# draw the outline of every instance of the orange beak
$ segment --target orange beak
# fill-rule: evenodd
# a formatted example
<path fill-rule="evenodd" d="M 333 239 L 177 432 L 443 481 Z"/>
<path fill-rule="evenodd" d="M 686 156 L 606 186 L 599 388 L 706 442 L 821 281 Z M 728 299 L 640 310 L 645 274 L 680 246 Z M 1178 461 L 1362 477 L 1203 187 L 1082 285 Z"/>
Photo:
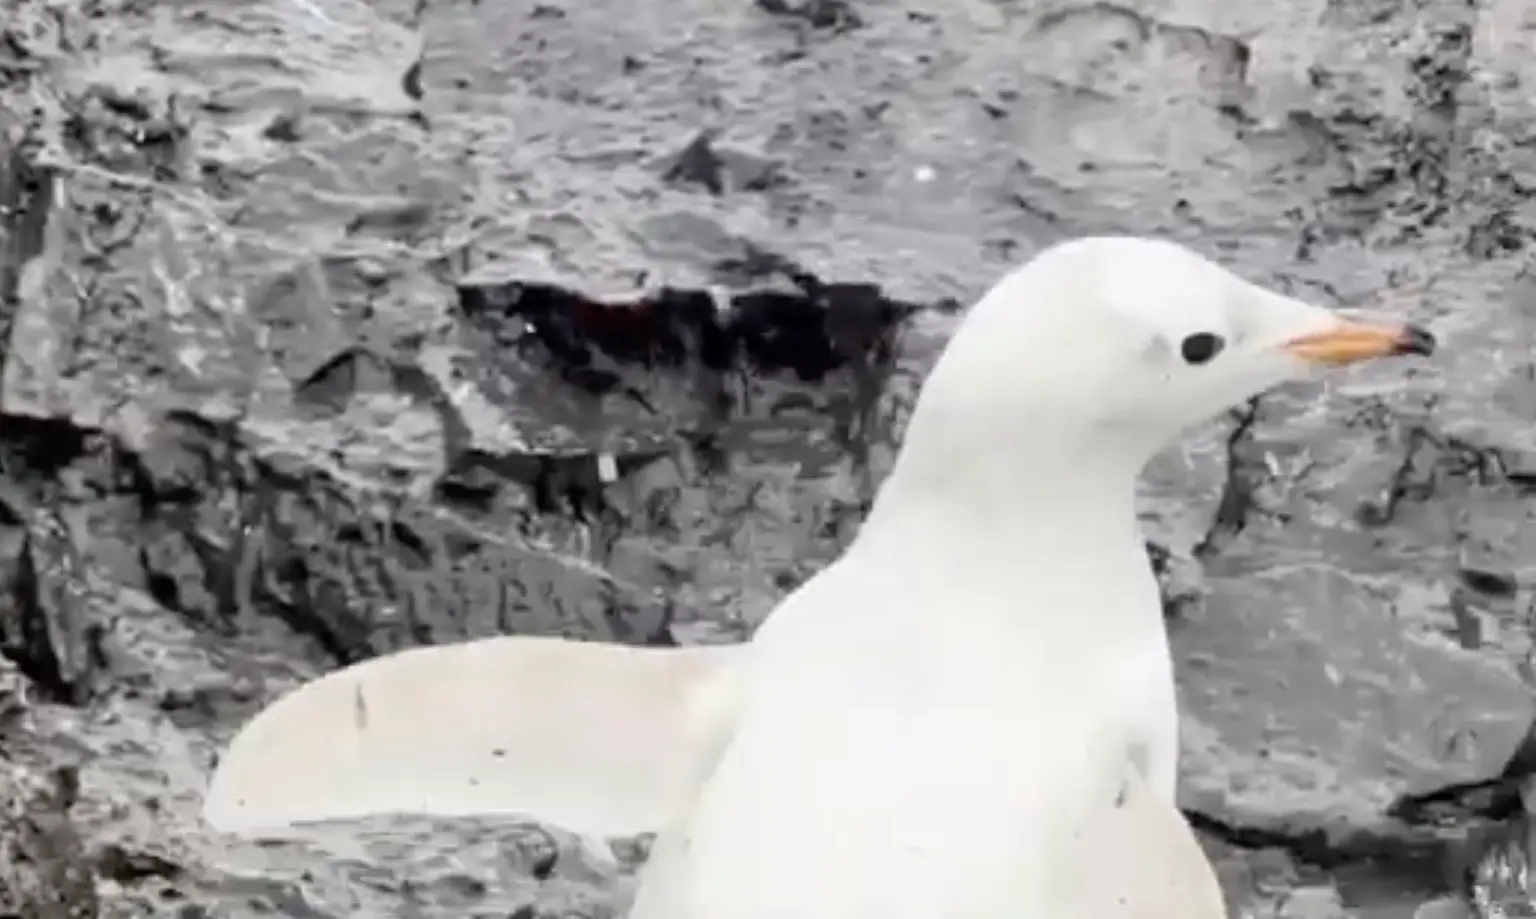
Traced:
<path fill-rule="evenodd" d="M 1375 358 L 1410 354 L 1431 355 L 1437 346 L 1431 333 L 1417 326 L 1398 323 L 1375 323 L 1342 319 L 1334 326 L 1325 330 L 1296 337 L 1286 342 L 1284 348 L 1294 356 L 1310 362 L 1331 365 L 1343 365 Z"/>

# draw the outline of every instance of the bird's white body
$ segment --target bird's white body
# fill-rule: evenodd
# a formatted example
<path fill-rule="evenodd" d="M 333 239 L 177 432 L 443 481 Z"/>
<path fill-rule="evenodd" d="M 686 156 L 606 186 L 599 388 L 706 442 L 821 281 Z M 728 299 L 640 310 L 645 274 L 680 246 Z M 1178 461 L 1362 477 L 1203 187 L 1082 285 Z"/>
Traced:
<path fill-rule="evenodd" d="M 949 431 L 956 415 L 924 416 L 920 401 L 903 454 L 857 539 L 842 557 L 786 599 L 756 633 L 735 729 L 695 804 L 671 830 L 675 839 L 643 877 L 632 919 L 906 919 L 939 915 L 961 919 L 1008 919 L 1024 915 L 1073 916 L 1046 905 L 1061 867 L 1052 854 L 1075 827 L 1095 827 L 1096 845 L 1111 846 L 1113 805 L 1128 765 L 1171 825 L 1189 833 L 1174 806 L 1178 734 L 1173 675 L 1160 601 L 1134 514 L 1134 476 L 1144 458 L 1046 449 L 996 451 L 1007 463 L 969 462 L 965 481 L 952 481 L 949 452 L 974 450 L 975 426 Z M 943 400 L 948 389 L 975 389 L 969 374 L 988 371 L 953 341 L 925 386 L 923 399 Z M 970 347 L 987 343 L 974 327 L 1005 316 L 1015 292 L 1000 284 L 968 317 Z M 1033 434 L 1048 446 L 1061 419 L 1045 416 Z"/>
<path fill-rule="evenodd" d="M 1147 692 L 1172 687 L 1159 635 L 1130 636 L 1121 643 L 1065 621 L 1048 635 L 1026 629 L 1011 600 L 1042 597 L 1020 582 L 1018 565 L 999 552 L 989 581 L 976 575 L 976 558 L 960 564 L 936 539 L 920 572 L 905 571 L 876 544 L 860 547 L 811 581 L 773 615 L 756 636 L 738 726 L 700 794 L 644 875 L 632 919 L 843 917 L 1016 917 L 1019 904 L 1049 889 L 1061 871 L 1054 858 L 1063 838 L 1045 827 L 1078 830 L 1099 806 L 1108 814 L 1123 774 L 1094 764 L 1131 763 L 1133 746 L 1159 746 L 1170 756 L 1173 711 Z M 1158 596 L 1149 574 L 1134 579 L 1131 596 L 1115 597 L 1096 580 L 1067 569 L 1053 594 L 1065 605 L 1087 599 L 1155 606 Z M 995 608 L 945 615 L 971 598 L 999 597 Z M 889 615 L 917 604 L 934 611 L 927 618 Z M 1175 818 L 1170 789 L 1157 791 L 1156 802 Z M 1077 649 L 1087 644 L 1098 652 L 1088 667 Z M 1146 710 L 1154 709 L 1159 730 L 1150 730 Z M 661 851 L 668 843 L 682 847 L 681 857 Z M 1154 611 L 1147 627 L 1162 632 Z M 1116 754 L 1103 754 L 1106 735 Z"/>
<path fill-rule="evenodd" d="M 232 746 L 209 792 L 208 820 L 229 829 L 386 810 L 523 812 L 591 833 L 660 830 L 632 910 L 641 919 L 1222 919 L 1220 887 L 1174 802 L 1178 726 L 1172 666 L 1157 592 L 1134 516 L 1134 482 L 1142 464 L 1182 428 L 1314 366 L 1433 347 L 1421 330 L 1360 324 L 1254 286 L 1178 245 L 1106 237 L 1060 244 L 1002 280 L 970 312 L 925 383 L 899 456 L 860 534 L 841 558 L 790 595 L 742 649 L 653 652 L 497 639 L 373 660 L 303 687 L 256 717 Z M 538 674 L 561 670 L 563 687 L 540 692 Z"/>

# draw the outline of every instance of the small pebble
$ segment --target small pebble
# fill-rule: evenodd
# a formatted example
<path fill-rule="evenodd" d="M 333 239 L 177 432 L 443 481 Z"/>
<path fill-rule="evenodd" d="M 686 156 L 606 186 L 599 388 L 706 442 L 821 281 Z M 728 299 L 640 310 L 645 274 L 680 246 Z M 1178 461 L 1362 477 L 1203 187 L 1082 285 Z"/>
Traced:
<path fill-rule="evenodd" d="M 597 454 L 597 468 L 599 479 L 603 484 L 610 484 L 618 480 L 618 472 L 616 460 L 613 454 L 606 452 Z"/>

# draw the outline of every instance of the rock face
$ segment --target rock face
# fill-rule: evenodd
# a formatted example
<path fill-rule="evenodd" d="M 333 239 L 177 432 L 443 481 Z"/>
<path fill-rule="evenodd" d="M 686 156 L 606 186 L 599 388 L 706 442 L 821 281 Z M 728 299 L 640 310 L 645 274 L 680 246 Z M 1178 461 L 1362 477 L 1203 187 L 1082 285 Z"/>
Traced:
<path fill-rule="evenodd" d="M 1238 905 L 1274 915 L 1411 915 L 1465 821 L 1513 814 L 1507 789 L 1460 808 L 1454 827 L 1415 803 L 1498 776 L 1530 724 L 1536 441 L 1529 253 L 1533 229 L 1529 42 L 1536 12 L 1517 0 L 1266 4 L 972 0 L 922 4 L 697 0 L 486 4 L 271 0 L 175 4 L 72 0 L 11 4 L 0 28 L 0 615 L 0 915 L 609 915 L 620 905 L 614 874 L 557 836 L 523 827 L 415 821 L 338 832 L 304 849 L 234 846 L 197 828 L 196 802 L 214 752 L 262 701 L 323 670 L 402 646 L 512 631 L 661 644 L 738 638 L 848 540 L 887 468 L 916 388 L 960 306 L 1046 242 L 1109 230 L 1176 237 L 1266 284 L 1425 320 L 1446 343 L 1432 365 L 1382 367 L 1265 397 L 1155 463 L 1144 493 L 1150 549 L 1166 583 L 1186 720 L 1184 804 L 1210 839 Z"/>

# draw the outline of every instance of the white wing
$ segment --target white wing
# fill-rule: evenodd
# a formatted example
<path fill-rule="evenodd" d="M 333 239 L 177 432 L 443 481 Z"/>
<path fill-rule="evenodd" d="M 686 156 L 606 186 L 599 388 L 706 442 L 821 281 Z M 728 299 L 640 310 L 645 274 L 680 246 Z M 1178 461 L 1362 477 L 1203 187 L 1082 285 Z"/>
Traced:
<path fill-rule="evenodd" d="M 204 820 L 220 831 L 258 834 L 306 822 L 387 813 L 446 815 L 518 814 L 587 835 L 628 835 L 668 826 L 688 805 L 700 775 L 731 728 L 737 683 L 735 666 L 748 645 L 678 648 L 642 648 L 544 638 L 511 636 L 409 650 L 363 662 L 305 684 L 266 708 L 245 725 L 226 751 L 205 794 Z"/>

